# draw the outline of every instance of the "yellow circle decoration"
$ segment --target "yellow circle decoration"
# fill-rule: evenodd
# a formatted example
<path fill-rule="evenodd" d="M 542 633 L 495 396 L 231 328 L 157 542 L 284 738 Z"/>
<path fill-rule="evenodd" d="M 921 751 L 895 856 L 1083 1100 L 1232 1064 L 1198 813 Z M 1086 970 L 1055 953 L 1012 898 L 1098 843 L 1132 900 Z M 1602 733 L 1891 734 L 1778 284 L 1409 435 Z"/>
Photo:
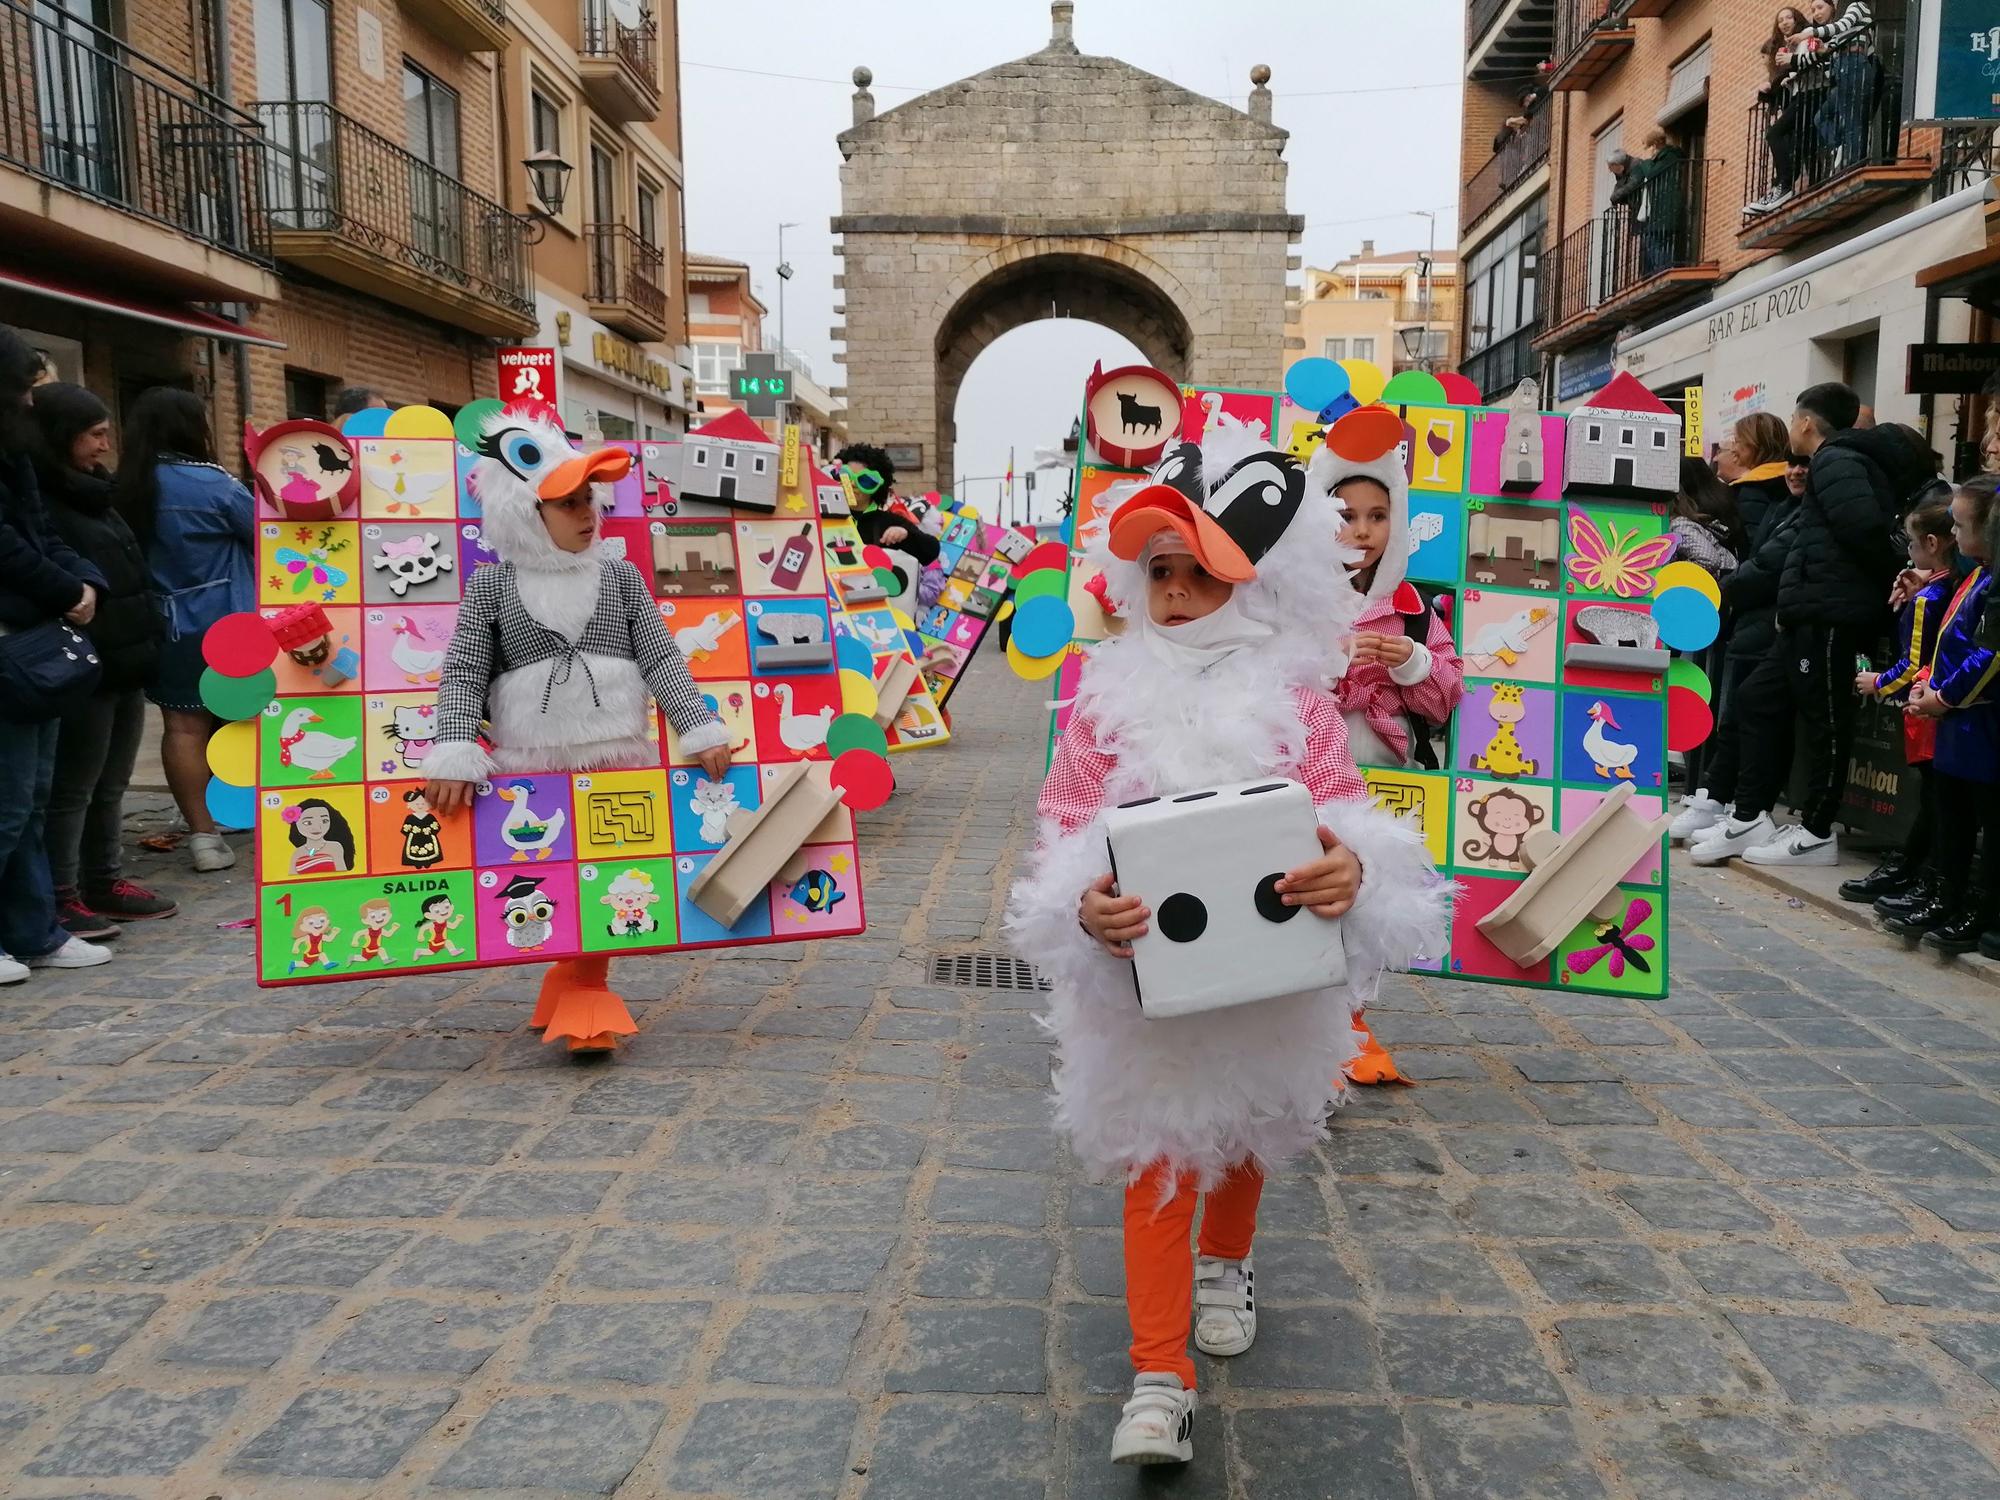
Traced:
<path fill-rule="evenodd" d="M 209 768 L 216 777 L 230 786 L 245 787 L 256 785 L 257 748 L 257 720 L 245 720 L 225 724 L 212 735 L 207 744 L 206 758 Z"/>
<path fill-rule="evenodd" d="M 1006 645 L 1006 658 L 1017 675 L 1028 680 L 1039 680 L 1047 678 L 1059 670 L 1068 652 L 1067 647 L 1045 658 L 1030 658 L 1020 652 L 1011 638 Z"/>
<path fill-rule="evenodd" d="M 875 713 L 879 703 L 879 695 L 872 679 L 853 668 L 842 668 L 839 673 L 839 683 L 841 691 L 841 704 L 843 712 L 871 716 Z"/>
<path fill-rule="evenodd" d="M 1721 602 L 1720 588 L 1714 578 L 1697 564 L 1687 561 L 1672 561 L 1661 567 L 1655 575 L 1653 594 L 1657 596 L 1674 587 L 1688 587 L 1703 595 L 1719 609 Z"/>
<path fill-rule="evenodd" d="M 1379 399 L 1386 384 L 1386 378 L 1380 369 L 1370 361 L 1354 358 L 1335 361 L 1348 374 L 1350 382 L 1350 393 L 1358 404 L 1365 406 L 1371 404 Z"/>
<path fill-rule="evenodd" d="M 399 438 L 454 438 L 454 431 L 451 419 L 440 410 L 426 405 L 402 407 L 389 416 L 383 430 L 383 436 Z"/>

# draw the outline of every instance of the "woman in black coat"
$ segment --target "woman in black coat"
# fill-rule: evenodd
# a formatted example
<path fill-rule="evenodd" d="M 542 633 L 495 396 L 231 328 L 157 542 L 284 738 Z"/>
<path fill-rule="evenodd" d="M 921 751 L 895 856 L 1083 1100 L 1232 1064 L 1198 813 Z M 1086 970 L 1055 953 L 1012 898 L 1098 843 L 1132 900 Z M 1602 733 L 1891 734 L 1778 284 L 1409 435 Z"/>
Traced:
<path fill-rule="evenodd" d="M 96 693 L 63 716 L 44 836 L 61 924 L 75 936 L 98 939 L 116 936 L 118 921 L 173 915 L 177 905 L 121 875 L 123 802 L 145 729 L 145 699 L 142 689 L 157 663 L 165 624 L 143 549 L 113 503 L 113 475 L 102 465 L 110 447 L 110 412 L 93 393 L 77 385 L 47 382 L 33 392 L 33 409 L 39 441 L 34 463 L 52 526 L 70 548 L 97 568 L 106 581 L 87 631 L 101 658 L 102 672 Z"/>
<path fill-rule="evenodd" d="M 28 398 L 43 365 L 39 354 L 14 330 L 0 325 L 0 629 L 32 641 L 55 621 L 87 629 L 105 584 L 102 574 L 65 544 L 48 521 L 29 454 L 35 442 Z M 56 756 L 59 718 L 38 716 L 31 703 L 0 700 L 0 983 L 21 983 L 34 967 L 80 968 L 108 961 L 111 951 L 71 935 L 59 924 L 43 839 L 43 822 Z"/>

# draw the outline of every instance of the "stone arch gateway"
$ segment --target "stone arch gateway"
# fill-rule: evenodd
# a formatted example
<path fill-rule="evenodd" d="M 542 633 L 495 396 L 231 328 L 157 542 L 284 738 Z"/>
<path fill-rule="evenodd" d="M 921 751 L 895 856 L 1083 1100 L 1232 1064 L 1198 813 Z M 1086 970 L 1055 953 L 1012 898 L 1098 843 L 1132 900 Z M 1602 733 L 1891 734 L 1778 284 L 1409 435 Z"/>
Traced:
<path fill-rule="evenodd" d="M 1112 59 L 1081 54 L 1071 38 L 1071 4 L 1057 0 L 1051 41 L 1042 50 L 876 114 L 866 68 L 855 72 L 854 126 L 840 135 L 842 211 L 831 227 L 842 237 L 836 297 L 849 431 L 870 442 L 921 446 L 923 464 L 898 476 L 905 488 L 949 487 L 953 479 L 954 409 L 961 381 L 977 354 L 1010 328 L 1053 315 L 1097 321 L 1130 339 L 1150 362 L 1183 382 L 1271 389 L 1282 375 L 1289 253 L 1304 224 L 1286 211 L 1285 132 L 1272 125 L 1268 68 L 1256 68 L 1246 113 Z"/>

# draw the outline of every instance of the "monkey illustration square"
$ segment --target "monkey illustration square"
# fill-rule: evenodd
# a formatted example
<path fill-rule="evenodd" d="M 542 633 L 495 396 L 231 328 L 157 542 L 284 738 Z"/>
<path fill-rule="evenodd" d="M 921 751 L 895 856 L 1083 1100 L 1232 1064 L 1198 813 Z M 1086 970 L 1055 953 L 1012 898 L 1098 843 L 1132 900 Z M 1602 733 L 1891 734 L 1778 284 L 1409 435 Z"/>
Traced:
<path fill-rule="evenodd" d="M 1466 869 L 1525 872 L 1526 866 L 1520 857 L 1524 839 L 1538 828 L 1554 828 L 1554 790 L 1545 786 L 1505 784 L 1497 781 L 1461 777 L 1454 780 L 1454 812 L 1451 863 Z"/>

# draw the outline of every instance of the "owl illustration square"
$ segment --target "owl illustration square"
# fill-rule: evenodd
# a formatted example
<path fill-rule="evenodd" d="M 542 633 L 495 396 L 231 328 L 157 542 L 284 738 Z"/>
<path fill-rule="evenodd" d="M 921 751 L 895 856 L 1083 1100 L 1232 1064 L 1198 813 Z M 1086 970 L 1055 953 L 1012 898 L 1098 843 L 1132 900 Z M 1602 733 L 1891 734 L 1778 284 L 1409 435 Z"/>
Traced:
<path fill-rule="evenodd" d="M 526 960 L 542 956 L 559 957 L 575 953 L 579 946 L 578 894 L 575 865 L 557 863 L 532 866 L 513 865 L 477 871 L 475 897 L 478 951 L 482 962 Z"/>

